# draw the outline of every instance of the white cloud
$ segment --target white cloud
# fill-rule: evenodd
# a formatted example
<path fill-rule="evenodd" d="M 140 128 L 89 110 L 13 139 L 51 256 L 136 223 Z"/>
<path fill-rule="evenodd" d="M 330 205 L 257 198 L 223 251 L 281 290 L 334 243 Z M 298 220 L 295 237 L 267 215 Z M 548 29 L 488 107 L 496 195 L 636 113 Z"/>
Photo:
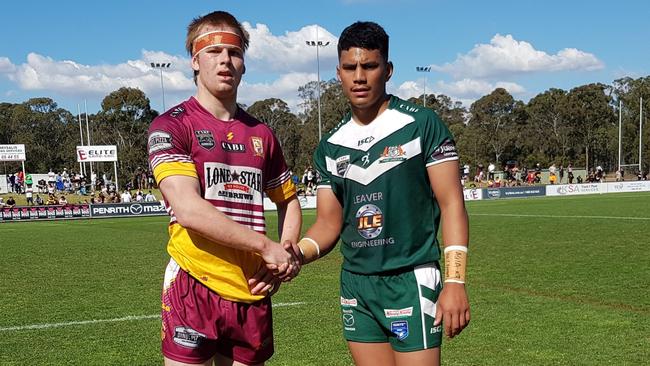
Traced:
<path fill-rule="evenodd" d="M 15 71 L 15 67 L 12 63 L 9 58 L 5 57 L 0 57 L 0 73 L 8 74 L 13 72 Z"/>
<path fill-rule="evenodd" d="M 477 45 L 465 55 L 459 55 L 455 61 L 441 65 L 433 65 L 431 69 L 451 74 L 456 78 L 481 78 L 500 77 L 515 73 L 546 72 L 572 70 L 594 71 L 604 68 L 604 64 L 595 55 L 573 48 L 564 48 L 554 55 L 550 55 L 545 52 L 537 50 L 529 43 L 524 41 L 518 41 L 511 35 L 504 35 L 497 34 L 491 39 L 490 44 L 481 44 Z"/>
<path fill-rule="evenodd" d="M 306 84 L 317 79 L 315 74 L 299 73 L 290 73 L 281 76 L 281 77 L 269 83 L 256 83 L 250 84 L 243 81 L 238 93 L 238 98 L 240 102 L 249 105 L 257 101 L 272 98 L 276 98 L 281 99 L 286 102 L 293 111 L 299 111 L 298 105 L 302 102 L 298 96 L 298 87 Z"/>
<path fill-rule="evenodd" d="M 141 59 L 127 60 L 118 64 L 85 65 L 72 60 L 56 60 L 48 56 L 35 53 L 28 54 L 26 62 L 14 65 L 8 57 L 0 57 L 0 74 L 4 74 L 22 91 L 47 91 L 54 94 L 53 98 L 57 99 L 56 95 L 94 97 L 100 98 L 121 87 L 132 87 L 141 89 L 156 105 L 161 99 L 160 70 L 151 67 L 151 63 L 171 63 L 171 67 L 163 70 L 163 80 L 167 107 L 185 99 L 195 91 L 189 57 L 171 55 L 161 51 L 141 50 Z M 325 29 L 316 25 L 305 26 L 294 32 L 286 32 L 282 35 L 273 35 L 266 25 L 243 23 L 251 36 L 251 45 L 246 54 L 247 73 L 240 87 L 239 101 L 249 105 L 255 101 L 273 97 L 283 99 L 295 110 L 299 102 L 297 88 L 316 79 L 316 48 L 308 45 L 304 41 L 317 39 L 330 45 L 319 47 L 319 53 L 322 79 L 326 79 L 328 74 L 322 71 L 332 69 L 337 62 L 336 37 Z"/>
<path fill-rule="evenodd" d="M 46 90 L 69 95 L 82 95 L 87 94 L 104 95 L 121 87 L 136 87 L 148 94 L 160 90 L 160 81 L 159 70 L 151 68 L 149 62 L 153 60 L 169 60 L 180 63 L 182 59 L 177 57 L 158 52 L 143 51 L 143 60 L 131 60 L 115 65 L 85 65 L 69 60 L 60 61 L 34 53 L 28 54 L 26 63 L 14 67 L 15 71 L 9 74 L 9 78 L 18 84 L 22 90 Z M 163 72 L 165 87 L 171 91 L 187 91 L 193 89 L 193 83 L 191 77 L 173 67 Z"/>
<path fill-rule="evenodd" d="M 493 83 L 483 80 L 466 78 L 461 80 L 451 82 L 439 81 L 432 86 L 427 84 L 427 94 L 443 94 L 456 101 L 460 101 L 467 107 L 477 99 L 492 92 L 495 88 L 504 88 L 511 94 L 515 96 L 520 95 L 526 92 L 525 88 L 517 83 L 502 81 Z M 391 92 L 403 98 L 407 99 L 416 96 L 420 96 L 424 93 L 422 80 L 417 81 L 406 81 L 395 88 L 389 88 Z"/>
<path fill-rule="evenodd" d="M 255 71 L 284 73 L 288 70 L 295 72 L 314 72 L 316 57 L 316 47 L 307 45 L 305 41 L 314 41 L 318 40 L 327 45 L 319 47 L 319 58 L 321 67 L 325 64 L 329 65 L 337 62 L 337 52 L 336 48 L 337 38 L 323 28 L 316 25 L 306 26 L 295 32 L 287 32 L 283 35 L 274 36 L 265 24 L 258 24 L 254 27 L 244 21 L 244 26 L 250 34 L 251 39 L 250 46 L 246 54 L 246 62 L 248 69 Z"/>

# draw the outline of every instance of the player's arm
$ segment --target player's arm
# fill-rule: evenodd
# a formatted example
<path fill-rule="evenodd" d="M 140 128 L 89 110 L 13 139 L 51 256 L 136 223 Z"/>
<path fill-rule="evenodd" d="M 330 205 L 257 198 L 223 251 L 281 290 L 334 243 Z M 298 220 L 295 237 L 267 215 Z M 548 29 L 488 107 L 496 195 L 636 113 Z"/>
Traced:
<path fill-rule="evenodd" d="M 432 190 L 441 210 L 442 240 L 444 244 L 445 262 L 445 272 L 443 289 L 437 303 L 438 307 L 436 314 L 435 324 L 439 325 L 442 320 L 446 335 L 451 338 L 459 334 L 468 324 L 470 320 L 470 309 L 464 282 L 466 268 L 467 248 L 469 239 L 468 218 L 464 203 L 462 188 L 460 184 L 459 167 L 458 160 L 451 160 L 429 166 L 427 170 Z"/>
<path fill-rule="evenodd" d="M 265 236 L 235 222 L 219 211 L 201 196 L 199 181 L 194 177 L 182 175 L 172 175 L 166 177 L 159 183 L 160 189 L 173 211 L 178 223 L 187 229 L 195 232 L 208 239 L 224 246 L 252 252 L 259 253 L 272 270 L 279 274 L 289 273 L 295 264 L 295 259 L 280 245 L 272 241 Z"/>
<path fill-rule="evenodd" d="M 308 229 L 306 235 L 293 249 L 300 254 L 302 265 L 312 262 L 330 252 L 336 245 L 342 225 L 342 208 L 332 190 L 327 188 L 320 188 L 317 192 L 317 215 L 315 223 Z M 248 281 L 251 292 L 254 295 L 273 290 L 277 284 L 273 279 L 269 277 L 266 270 L 262 269 L 257 273 Z M 290 250 L 292 245 L 283 241 L 285 249 Z"/>
<path fill-rule="evenodd" d="M 339 238 L 343 223 L 343 210 L 341 205 L 331 188 L 325 187 L 320 187 L 317 191 L 317 214 L 315 222 L 307 231 L 305 235 L 298 244 L 302 255 L 302 263 L 303 265 L 314 261 L 330 252 L 335 246 Z"/>
<path fill-rule="evenodd" d="M 300 271 L 299 253 L 297 244 L 302 225 L 302 216 L 300 204 L 295 194 L 288 199 L 280 203 L 276 203 L 278 215 L 278 230 L 280 241 L 290 253 L 294 256 L 295 264 L 293 272 L 288 276 L 284 278 L 284 281 L 289 281 L 298 275 Z"/>

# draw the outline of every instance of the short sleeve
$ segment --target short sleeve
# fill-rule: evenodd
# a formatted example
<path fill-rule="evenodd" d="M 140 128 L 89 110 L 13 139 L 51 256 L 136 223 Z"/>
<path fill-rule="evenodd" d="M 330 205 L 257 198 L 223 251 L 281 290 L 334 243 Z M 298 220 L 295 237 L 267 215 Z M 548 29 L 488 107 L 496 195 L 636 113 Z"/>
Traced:
<path fill-rule="evenodd" d="M 458 160 L 458 154 L 453 137 L 447 127 L 434 111 L 430 111 L 425 115 L 423 123 L 424 123 L 422 137 L 422 146 L 426 159 L 425 163 L 427 167 L 447 161 Z"/>
<path fill-rule="evenodd" d="M 324 187 L 327 188 L 332 188 L 331 174 L 327 167 L 326 155 L 325 151 L 326 147 L 326 139 L 322 139 L 319 144 L 313 156 L 313 162 L 314 166 L 318 173 L 320 177 L 320 181 L 318 184 L 318 188 Z"/>
<path fill-rule="evenodd" d="M 188 176 L 198 178 L 196 167 L 191 157 L 191 142 L 184 130 L 181 121 L 172 118 L 166 115 L 163 115 L 156 118 L 152 123 L 148 132 L 148 148 L 149 162 L 155 178 L 158 184 L 165 178 L 169 176 L 178 175 Z"/>
<path fill-rule="evenodd" d="M 265 172 L 264 176 L 270 178 L 265 181 L 264 188 L 265 192 L 272 201 L 276 203 L 281 203 L 296 195 L 296 187 L 291 178 L 292 174 L 287 165 L 279 142 L 273 133 L 269 130 L 270 140 L 268 158 L 266 162 Z"/>

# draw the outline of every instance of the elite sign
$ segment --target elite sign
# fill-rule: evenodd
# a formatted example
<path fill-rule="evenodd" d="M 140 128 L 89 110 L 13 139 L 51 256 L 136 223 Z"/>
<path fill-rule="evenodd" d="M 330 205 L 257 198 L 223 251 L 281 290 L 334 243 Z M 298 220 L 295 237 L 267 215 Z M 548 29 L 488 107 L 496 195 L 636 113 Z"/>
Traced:
<path fill-rule="evenodd" d="M 96 145 L 92 146 L 77 146 L 77 162 L 105 162 L 109 161 L 116 162 L 117 160 L 117 149 L 115 145 Z"/>

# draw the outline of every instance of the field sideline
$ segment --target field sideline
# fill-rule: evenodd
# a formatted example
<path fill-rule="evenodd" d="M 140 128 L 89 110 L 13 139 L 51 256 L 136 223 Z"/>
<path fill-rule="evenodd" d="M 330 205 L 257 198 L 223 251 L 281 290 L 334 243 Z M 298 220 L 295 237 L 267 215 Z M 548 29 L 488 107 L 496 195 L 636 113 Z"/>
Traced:
<path fill-rule="evenodd" d="M 443 365 L 645 365 L 650 357 L 650 276 L 648 255 L 650 212 L 650 193 L 623 193 L 617 194 L 467 202 L 471 228 L 470 258 L 468 280 L 472 314 L 471 324 L 459 337 L 443 344 Z M 165 250 L 167 217 L 6 223 L 0 225 L 0 365 L 157 365 L 162 363 L 159 348 L 160 319 L 159 314 L 162 274 L 168 258 Z M 338 279 L 341 256 L 337 251 L 305 268 L 299 277 L 274 295 L 274 324 L 276 332 L 276 353 L 268 365 L 348 365 L 352 363 L 341 335 L 338 305 Z M 277 217 L 269 212 L 268 230 L 274 236 Z M 314 211 L 304 212 L 306 227 L 314 220 Z"/>

